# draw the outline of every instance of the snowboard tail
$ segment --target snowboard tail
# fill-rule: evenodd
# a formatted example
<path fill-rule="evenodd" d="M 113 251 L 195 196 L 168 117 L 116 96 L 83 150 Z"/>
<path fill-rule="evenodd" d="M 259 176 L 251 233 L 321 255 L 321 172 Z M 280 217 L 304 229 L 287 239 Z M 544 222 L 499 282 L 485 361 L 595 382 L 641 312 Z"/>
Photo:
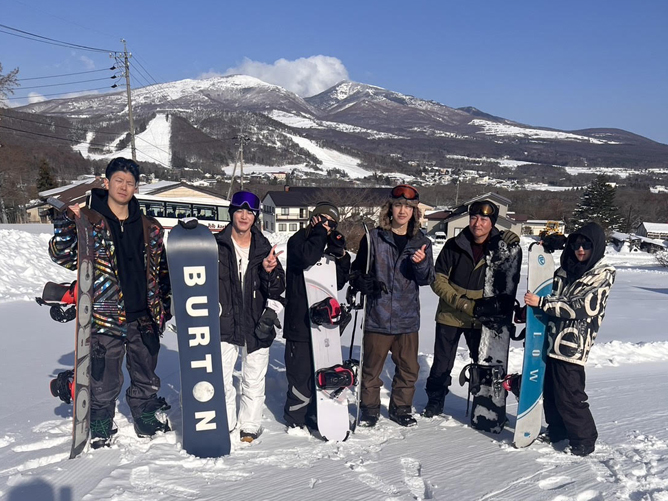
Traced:
<path fill-rule="evenodd" d="M 218 457 L 229 454 L 231 447 L 223 382 L 223 373 L 220 343 L 218 264 L 218 251 L 216 241 L 208 228 L 191 221 L 186 224 L 181 222 L 170 231 L 167 244 L 167 254 L 177 328 L 181 381 L 181 401 L 183 428 L 183 448 L 187 452 L 201 458 Z"/>

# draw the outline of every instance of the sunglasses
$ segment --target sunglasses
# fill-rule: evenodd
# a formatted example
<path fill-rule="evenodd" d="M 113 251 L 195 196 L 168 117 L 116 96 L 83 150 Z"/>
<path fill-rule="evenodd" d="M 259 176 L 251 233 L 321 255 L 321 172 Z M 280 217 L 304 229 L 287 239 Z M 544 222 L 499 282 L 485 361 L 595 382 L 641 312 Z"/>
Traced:
<path fill-rule="evenodd" d="M 591 241 L 582 239 L 577 239 L 579 240 L 574 241 L 569 244 L 571 249 L 576 252 L 581 246 L 584 251 L 593 249 L 593 244 Z"/>
<path fill-rule="evenodd" d="M 403 198 L 407 200 L 419 200 L 419 194 L 417 190 L 413 187 L 409 185 L 399 185 L 392 189 L 391 194 L 391 198 Z"/>
<path fill-rule="evenodd" d="M 232 207 L 244 208 L 253 212 L 258 212 L 261 210 L 261 206 L 260 199 L 254 194 L 250 192 L 244 191 L 239 191 L 233 195 L 230 205 Z"/>
<path fill-rule="evenodd" d="M 481 215 L 487 217 L 494 215 L 496 212 L 496 208 L 488 202 L 474 202 L 469 208 L 468 212 L 470 216 Z"/>

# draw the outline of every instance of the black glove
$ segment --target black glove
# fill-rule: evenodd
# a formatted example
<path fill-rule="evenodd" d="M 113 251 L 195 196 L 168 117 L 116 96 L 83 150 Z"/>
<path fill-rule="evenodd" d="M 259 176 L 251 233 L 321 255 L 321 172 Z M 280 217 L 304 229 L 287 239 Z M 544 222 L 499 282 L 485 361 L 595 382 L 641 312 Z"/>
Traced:
<path fill-rule="evenodd" d="M 473 311 L 473 316 L 478 319 L 483 318 L 487 318 L 503 316 L 512 314 L 514 306 L 514 299 L 511 295 L 503 294 L 499 296 L 476 299 Z"/>
<path fill-rule="evenodd" d="M 552 234 L 546 236 L 542 238 L 542 244 L 545 252 L 550 253 L 554 252 L 555 250 L 559 250 L 564 249 L 567 239 L 564 235 Z"/>
<path fill-rule="evenodd" d="M 353 284 L 354 288 L 360 291 L 361 295 L 377 295 L 381 292 L 386 293 L 388 292 L 386 285 L 382 282 L 378 281 L 373 274 L 360 274 L 354 279 Z"/>
<path fill-rule="evenodd" d="M 325 254 L 329 254 L 338 257 L 342 257 L 345 253 L 345 237 L 338 231 L 334 230 L 328 235 L 327 246 L 325 250 Z"/>
<path fill-rule="evenodd" d="M 257 324 L 254 333 L 258 340 L 263 341 L 271 339 L 274 334 L 273 330 L 274 327 L 281 328 L 280 322 L 275 311 L 270 308 L 266 308 L 264 311 Z"/>

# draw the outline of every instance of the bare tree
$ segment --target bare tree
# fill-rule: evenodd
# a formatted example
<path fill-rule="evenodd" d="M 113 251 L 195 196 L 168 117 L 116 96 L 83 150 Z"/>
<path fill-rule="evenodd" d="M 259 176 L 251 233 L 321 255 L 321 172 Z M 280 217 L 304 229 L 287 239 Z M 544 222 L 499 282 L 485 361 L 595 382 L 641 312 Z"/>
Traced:
<path fill-rule="evenodd" d="M 18 68 L 16 68 L 5 75 L 2 74 L 2 65 L 0 62 L 0 102 L 2 102 L 2 99 L 6 98 L 8 94 L 13 94 L 13 88 L 20 85 L 17 80 Z"/>

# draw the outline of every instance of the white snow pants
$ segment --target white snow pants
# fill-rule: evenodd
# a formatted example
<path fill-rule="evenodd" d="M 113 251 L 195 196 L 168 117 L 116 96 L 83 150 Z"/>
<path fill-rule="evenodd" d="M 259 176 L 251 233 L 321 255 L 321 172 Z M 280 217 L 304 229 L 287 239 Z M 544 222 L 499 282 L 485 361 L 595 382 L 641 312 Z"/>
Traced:
<path fill-rule="evenodd" d="M 269 348 L 261 348 L 248 355 L 246 345 L 242 347 L 221 341 L 221 350 L 222 356 L 224 385 L 228 420 L 228 424 L 231 432 L 237 425 L 240 430 L 252 433 L 259 431 L 261 424 L 262 412 L 265 399 L 265 377 L 267 372 L 269 359 Z M 233 374 L 240 347 L 242 351 L 242 359 L 240 389 L 240 404 L 237 420 L 236 403 L 236 389 L 233 382 Z"/>

